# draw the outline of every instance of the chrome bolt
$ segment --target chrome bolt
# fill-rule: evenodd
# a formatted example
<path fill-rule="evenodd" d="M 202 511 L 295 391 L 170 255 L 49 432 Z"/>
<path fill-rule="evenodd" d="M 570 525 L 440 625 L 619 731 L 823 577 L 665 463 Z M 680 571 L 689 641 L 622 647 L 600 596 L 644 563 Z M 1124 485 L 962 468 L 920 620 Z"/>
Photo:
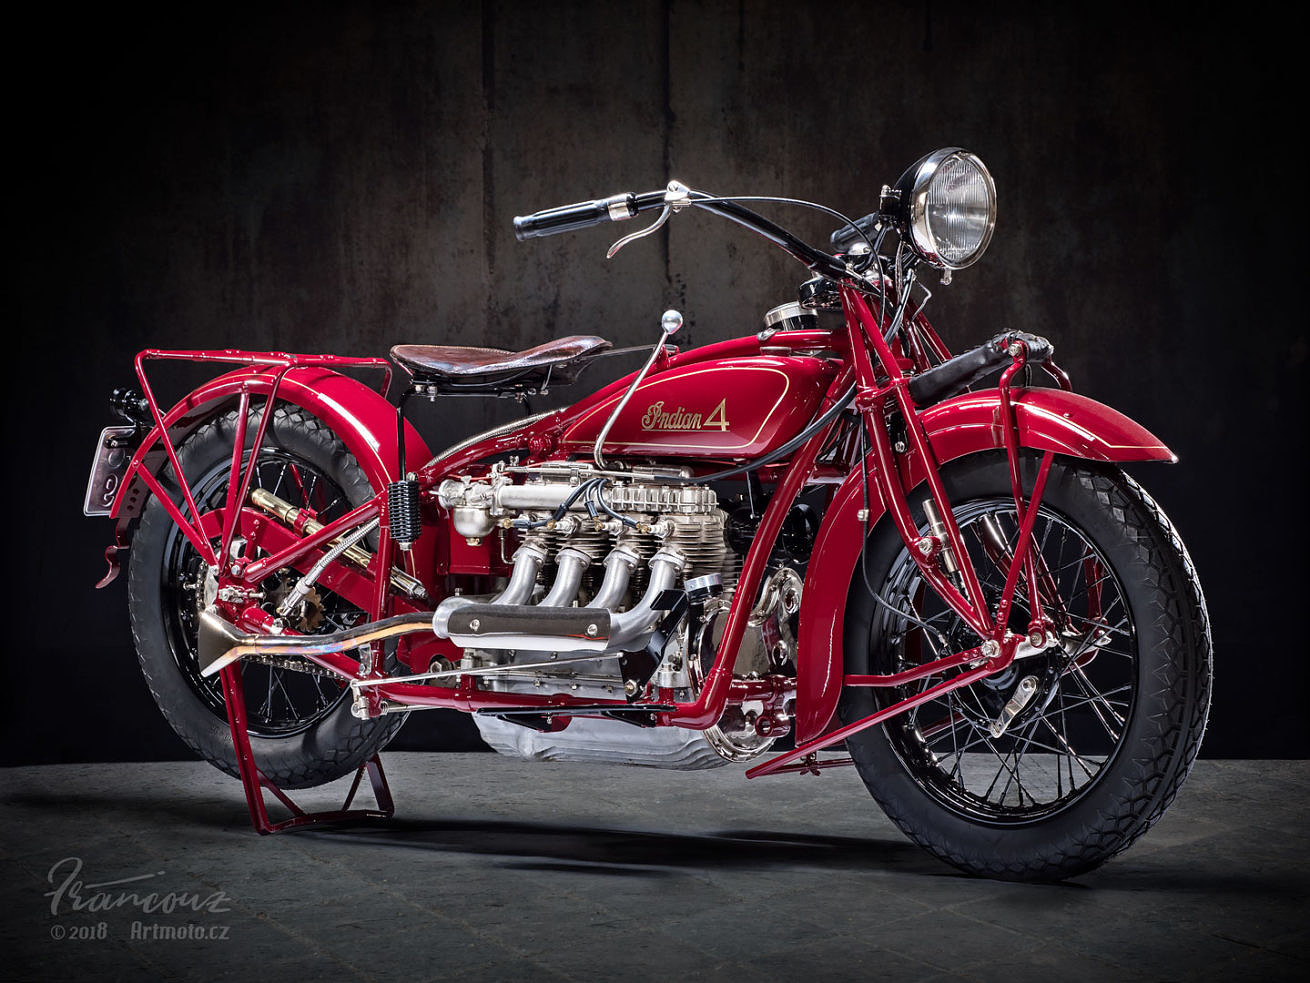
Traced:
<path fill-rule="evenodd" d="M 470 630 L 473 632 L 477 632 L 480 628 L 480 619 L 471 619 L 470 626 Z"/>
<path fill-rule="evenodd" d="M 631 697 L 636 695 L 638 691 L 638 683 L 634 680 L 627 680 L 624 684 L 624 691 L 627 696 Z"/>
<path fill-rule="evenodd" d="M 857 513 L 857 518 L 859 522 L 863 523 L 868 521 L 869 515 L 869 509 L 860 508 Z"/>
<path fill-rule="evenodd" d="M 1045 633 L 1039 629 L 1035 629 L 1028 634 L 1028 641 L 1031 646 L 1039 649 L 1044 647 L 1046 640 Z"/>
<path fill-rule="evenodd" d="M 994 658 L 1000 653 L 1000 647 L 996 641 L 988 639 L 981 646 L 982 653 L 988 658 Z"/>
<path fill-rule="evenodd" d="M 585 630 L 586 635 L 590 637 L 595 637 L 598 633 L 598 626 L 595 624 L 589 624 Z"/>
<path fill-rule="evenodd" d="M 920 538 L 916 544 L 918 550 L 925 556 L 931 555 L 933 548 L 933 538 L 925 536 Z"/>
<path fill-rule="evenodd" d="M 1008 353 L 1011 357 L 1017 357 L 1023 352 L 1023 346 L 1021 342 L 1017 341 L 1011 341 L 1007 349 Z"/>

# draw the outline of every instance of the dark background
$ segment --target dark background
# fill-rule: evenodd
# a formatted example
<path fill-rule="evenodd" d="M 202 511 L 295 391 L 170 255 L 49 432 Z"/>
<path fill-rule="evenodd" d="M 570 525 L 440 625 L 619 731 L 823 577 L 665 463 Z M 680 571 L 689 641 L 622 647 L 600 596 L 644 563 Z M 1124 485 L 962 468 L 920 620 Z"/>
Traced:
<path fill-rule="evenodd" d="M 297 4 L 160 10 L 116 6 L 76 15 L 61 7 L 11 23 L 6 71 L 11 378 L 5 388 L 10 623 L 3 711 L 3 763 L 186 757 L 153 705 L 136 668 L 127 625 L 125 579 L 97 593 L 111 524 L 80 517 L 86 470 L 111 388 L 131 381 L 131 355 L 143 347 L 244 347 L 376 355 L 403 341 L 527 347 L 561 334 L 597 333 L 621 345 L 654 339 L 659 313 L 674 305 L 687 315 L 686 345 L 753 332 L 764 310 L 791 298 L 804 270 L 730 224 L 693 213 L 606 263 L 607 229 L 518 245 L 511 216 L 604 193 L 658 188 L 671 176 L 717 193 L 789 194 L 862 215 L 906 164 L 939 145 L 963 145 L 983 157 L 1000 187 L 999 229 L 987 257 L 937 293 L 929 312 L 950 345 L 963 349 L 1006 327 L 1051 336 L 1078 389 L 1137 418 L 1175 448 L 1181 463 L 1134 468 L 1187 539 L 1207 592 L 1215 636 L 1217 683 L 1206 755 L 1280 757 L 1310 754 L 1305 672 L 1306 322 L 1300 308 L 1305 169 L 1287 148 L 1302 119 L 1291 32 L 1252 4 L 1224 19 L 1155 16 L 1141 8 L 925 3 Z M 453 400 L 418 416 L 434 450 L 518 408 Z M 458 742 L 469 732 L 443 715 L 415 714 L 402 737 L 409 747 Z M 790 209 L 772 214 L 811 240 L 827 236 L 831 220 Z M 165 394 L 196 380 L 178 372 Z"/>

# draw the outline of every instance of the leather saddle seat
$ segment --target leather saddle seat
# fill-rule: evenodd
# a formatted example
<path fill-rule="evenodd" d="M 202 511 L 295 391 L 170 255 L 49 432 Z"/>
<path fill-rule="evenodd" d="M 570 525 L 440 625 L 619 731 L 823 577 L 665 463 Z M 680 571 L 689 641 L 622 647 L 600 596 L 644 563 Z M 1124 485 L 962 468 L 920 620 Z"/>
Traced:
<path fill-rule="evenodd" d="M 610 342 L 597 336 L 566 336 L 520 352 L 480 347 L 422 345 L 397 345 L 390 350 L 391 357 L 414 378 L 415 383 L 435 386 L 439 392 L 524 392 L 572 382 L 589 361 L 612 346 Z"/>

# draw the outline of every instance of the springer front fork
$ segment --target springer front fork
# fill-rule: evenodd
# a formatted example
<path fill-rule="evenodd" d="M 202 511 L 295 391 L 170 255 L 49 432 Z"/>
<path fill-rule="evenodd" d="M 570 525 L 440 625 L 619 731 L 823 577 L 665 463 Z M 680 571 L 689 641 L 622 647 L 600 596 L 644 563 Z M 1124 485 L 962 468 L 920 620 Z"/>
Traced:
<path fill-rule="evenodd" d="M 747 771 L 748 778 L 784 771 L 816 772 L 824 764 L 843 764 L 849 761 L 819 762 L 817 752 L 908 710 L 1006 669 L 1014 659 L 1041 651 L 1058 641 L 1057 623 L 1064 621 L 1062 605 L 1053 577 L 1033 541 L 1033 531 L 1055 453 L 1043 453 L 1031 492 L 1025 495 L 1020 470 L 1020 444 L 1016 409 L 1010 397 L 1010 383 L 1027 365 L 1027 345 L 1014 340 L 1008 353 L 1013 360 L 1000 379 L 1001 420 L 1019 531 L 1013 548 L 995 524 L 980 523 L 984 552 L 1007 576 L 995 608 L 988 602 L 941 479 L 934 452 L 920 423 L 909 393 L 905 359 L 898 358 L 888 341 L 888 327 L 874 316 L 861 292 L 845 284 L 842 289 L 850 343 L 850 354 L 858 385 L 855 401 L 863 429 L 860 464 L 866 485 L 866 502 L 871 482 L 923 579 L 981 640 L 976 647 L 948 654 L 901 672 L 877 675 L 844 675 L 845 686 L 891 688 L 947 674 L 943 680 L 853 723 L 823 735 Z M 925 533 L 912 516 L 904 477 L 918 461 L 928 493 L 923 505 Z M 1025 678 L 991 728 L 1001 734 L 1036 689 Z M 1008 630 L 1015 592 L 1022 576 L 1030 618 L 1024 634 Z M 893 446 L 886 421 L 889 406 L 905 421 L 904 436 Z M 1057 368 L 1052 373 L 1066 390 L 1069 380 Z M 863 436 L 870 440 L 870 454 L 864 454 Z M 863 510 L 866 537 L 870 509 Z M 899 321 L 902 311 L 898 308 L 891 321 Z"/>

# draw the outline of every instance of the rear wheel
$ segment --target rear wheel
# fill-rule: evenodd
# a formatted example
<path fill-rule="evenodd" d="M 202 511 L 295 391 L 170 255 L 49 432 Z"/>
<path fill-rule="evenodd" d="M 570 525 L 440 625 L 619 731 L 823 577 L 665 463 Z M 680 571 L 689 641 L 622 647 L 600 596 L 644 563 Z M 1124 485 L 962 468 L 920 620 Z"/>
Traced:
<path fill-rule="evenodd" d="M 935 699 L 847 741 L 864 783 L 890 817 L 927 850 L 968 873 L 1010 879 L 1058 879 L 1089 870 L 1125 848 L 1165 812 L 1194 761 L 1208 714 L 1211 667 L 1209 627 L 1202 594 L 1186 550 L 1155 502 L 1121 471 L 1070 459 L 1056 458 L 1033 532 L 1050 576 L 1042 601 L 1057 622 L 1059 642 L 993 676 Z M 854 582 L 845 625 L 847 672 L 895 673 L 980 641 L 928 587 L 895 532 L 883 526 L 872 535 Z M 993 610 L 1019 530 L 1004 456 L 985 455 L 951 463 L 941 473 L 974 565 Z M 847 689 L 840 713 L 847 724 L 943 681 L 938 675 L 894 690 Z M 1009 628 L 1023 635 L 1030 619 L 1021 578 Z M 999 738 L 990 731 L 1008 705 L 1022 707 Z M 1032 487 L 1037 461 L 1025 460 L 1026 487 Z M 921 514 L 922 490 L 910 500 L 914 514 Z"/>
<path fill-rule="evenodd" d="M 198 615 L 215 589 L 206 564 L 156 499 L 149 501 L 133 541 L 129 574 L 129 609 L 139 660 L 150 691 L 170 725 L 195 752 L 231 775 L 238 773 L 220 677 L 201 677 L 196 652 Z M 323 784 L 353 771 L 388 742 L 404 720 L 400 714 L 361 722 L 350 714 L 349 691 L 336 676 L 303 661 L 287 667 L 247 659 L 241 665 L 251 749 L 262 772 L 281 788 L 301 788 Z M 372 497 L 373 491 L 357 461 L 325 425 L 299 408 L 278 405 L 256 462 L 251 488 L 264 488 L 296 507 L 312 507 L 324 521 L 331 521 Z M 230 411 L 201 426 L 179 447 L 179 457 L 201 513 L 224 507 L 237 415 Z M 367 613 L 341 597 L 317 585 L 289 627 L 306 634 L 323 634 L 348 628 L 367 620 Z M 300 575 L 289 569 L 276 572 L 258 586 L 270 611 Z M 172 500 L 181 503 L 181 492 L 166 481 Z M 253 443 L 255 426 L 247 427 L 247 447 Z"/>

